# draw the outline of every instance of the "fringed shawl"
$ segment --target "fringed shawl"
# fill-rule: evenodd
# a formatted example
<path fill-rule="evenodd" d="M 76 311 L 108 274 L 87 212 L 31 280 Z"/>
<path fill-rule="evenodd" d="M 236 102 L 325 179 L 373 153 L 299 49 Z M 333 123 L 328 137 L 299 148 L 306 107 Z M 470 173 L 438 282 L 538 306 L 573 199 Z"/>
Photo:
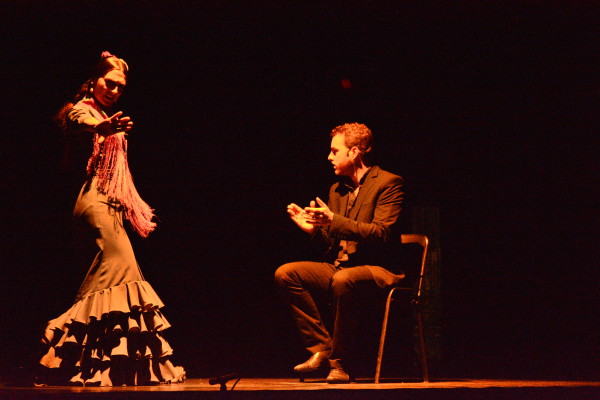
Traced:
<path fill-rule="evenodd" d="M 146 237 L 156 228 L 156 223 L 152 221 L 154 215 L 153 210 L 139 195 L 134 185 L 133 179 L 129 169 L 127 158 L 127 141 L 123 132 L 118 133 L 107 137 L 99 144 L 99 135 L 95 133 L 94 142 L 94 150 L 88 162 L 87 170 L 88 176 L 97 176 L 97 189 L 111 198 L 117 200 L 123 206 L 125 216 L 131 223 L 135 231 L 142 237 Z"/>
<path fill-rule="evenodd" d="M 92 154 L 88 161 L 87 168 L 87 174 L 89 179 L 96 177 L 97 189 L 111 199 L 118 201 L 123 208 L 125 218 L 129 220 L 134 230 L 142 237 L 146 237 L 156 228 L 156 223 L 152 221 L 154 216 L 153 210 L 139 195 L 135 187 L 127 159 L 127 141 L 124 131 L 105 137 L 94 133 L 94 145 Z M 100 114 L 102 119 L 107 118 L 106 114 L 98 108 L 93 99 L 87 98 L 80 102 L 94 110 L 94 114 Z"/>

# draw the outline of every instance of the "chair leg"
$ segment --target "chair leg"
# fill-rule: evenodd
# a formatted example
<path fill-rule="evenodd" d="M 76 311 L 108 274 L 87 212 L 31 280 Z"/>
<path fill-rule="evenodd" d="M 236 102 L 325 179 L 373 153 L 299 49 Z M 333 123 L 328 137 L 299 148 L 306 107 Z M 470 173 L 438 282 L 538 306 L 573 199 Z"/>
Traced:
<path fill-rule="evenodd" d="M 379 383 L 380 374 L 385 342 L 387 332 L 387 328 L 389 316 L 390 306 L 393 293 L 393 288 L 388 295 L 382 325 L 379 348 L 378 353 L 374 383 Z"/>
<path fill-rule="evenodd" d="M 423 378 L 424 382 L 429 382 L 429 378 L 427 361 L 424 337 L 424 327 L 423 320 L 421 312 L 417 311 L 418 324 L 419 338 L 420 344 L 421 362 L 423 374 Z"/>

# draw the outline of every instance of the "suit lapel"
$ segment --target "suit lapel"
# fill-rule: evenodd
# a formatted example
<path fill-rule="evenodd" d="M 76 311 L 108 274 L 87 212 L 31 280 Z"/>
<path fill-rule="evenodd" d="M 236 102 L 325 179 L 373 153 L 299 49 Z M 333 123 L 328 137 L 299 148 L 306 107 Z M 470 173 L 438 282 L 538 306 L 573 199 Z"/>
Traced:
<path fill-rule="evenodd" d="M 373 188 L 373 184 L 378 174 L 379 170 L 378 166 L 374 166 L 366 178 L 361 187 L 353 208 L 352 209 L 348 217 L 352 220 L 357 220 L 357 217 L 363 202 L 367 195 L 369 191 Z M 346 196 L 345 203 L 347 204 L 349 196 Z"/>
<path fill-rule="evenodd" d="M 345 216 L 348 205 L 350 193 L 349 192 L 342 196 L 341 195 L 340 202 L 340 209 L 339 211 L 341 215 Z M 349 189 L 344 188 L 347 190 Z"/>

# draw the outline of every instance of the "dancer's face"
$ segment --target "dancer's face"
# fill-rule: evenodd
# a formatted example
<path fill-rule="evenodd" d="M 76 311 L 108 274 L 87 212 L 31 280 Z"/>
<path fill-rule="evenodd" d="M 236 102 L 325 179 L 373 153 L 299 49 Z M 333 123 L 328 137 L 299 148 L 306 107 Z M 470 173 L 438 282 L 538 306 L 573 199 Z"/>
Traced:
<path fill-rule="evenodd" d="M 122 71 L 115 69 L 110 71 L 104 76 L 97 79 L 93 87 L 93 96 L 103 107 L 110 107 L 115 104 L 122 94 L 126 84 L 126 78 Z"/>

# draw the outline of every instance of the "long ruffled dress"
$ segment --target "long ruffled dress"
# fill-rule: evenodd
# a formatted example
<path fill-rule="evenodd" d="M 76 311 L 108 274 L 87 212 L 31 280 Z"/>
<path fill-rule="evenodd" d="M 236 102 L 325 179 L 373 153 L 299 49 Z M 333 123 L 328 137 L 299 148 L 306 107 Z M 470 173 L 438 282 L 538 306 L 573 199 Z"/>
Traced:
<path fill-rule="evenodd" d="M 45 353 L 39 363 L 55 372 L 46 375 L 55 377 L 43 383 L 67 383 L 79 385 L 115 386 L 120 385 L 148 385 L 161 383 L 180 382 L 186 378 L 183 367 L 177 367 L 169 360 L 174 351 L 163 337 L 163 332 L 171 326 L 160 310 L 164 305 L 152 287 L 144 278 L 135 258 L 131 244 L 124 227 L 124 216 L 131 215 L 131 210 L 116 198 L 107 194 L 111 190 L 102 185 L 102 160 L 106 155 L 107 146 L 100 145 L 96 134 L 94 153 L 88 165 L 89 178 L 81 190 L 74 209 L 74 216 L 82 221 L 94 237 L 98 251 L 78 292 L 74 303 L 68 311 L 48 323 L 42 339 Z M 97 118 L 104 116 L 92 99 L 86 99 L 88 104 L 77 104 L 84 112 L 92 114 Z M 121 156 L 125 156 L 126 144 L 124 135 L 120 134 L 109 137 L 121 143 Z M 108 176 L 113 179 L 119 167 L 112 165 Z M 150 228 L 146 235 L 155 227 L 151 222 Z M 125 163 L 126 174 L 130 173 Z"/>

